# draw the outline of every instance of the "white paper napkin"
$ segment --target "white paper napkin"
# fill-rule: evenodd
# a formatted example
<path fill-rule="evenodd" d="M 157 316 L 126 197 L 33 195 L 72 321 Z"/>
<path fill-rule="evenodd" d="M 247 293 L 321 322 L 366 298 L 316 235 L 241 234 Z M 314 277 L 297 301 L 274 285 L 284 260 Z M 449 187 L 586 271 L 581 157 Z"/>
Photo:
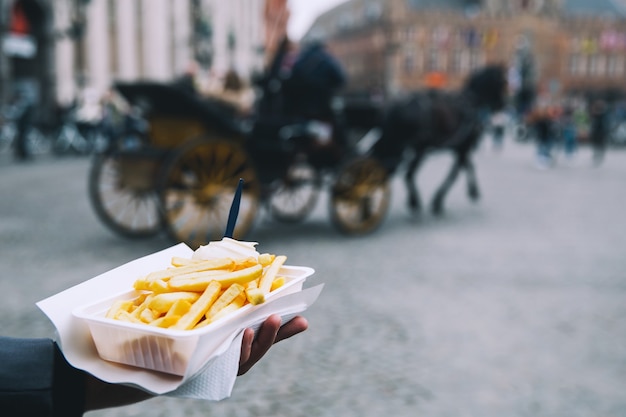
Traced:
<path fill-rule="evenodd" d="M 257 328 L 265 318 L 272 314 L 280 315 L 284 323 L 313 304 L 323 288 L 323 284 L 270 300 L 233 324 L 232 333 L 215 351 L 206 364 L 198 372 L 181 377 L 105 361 L 99 357 L 86 323 L 73 316 L 72 312 L 75 308 L 94 302 L 107 296 L 127 290 L 137 278 L 151 271 L 168 267 L 173 256 L 190 257 L 193 251 L 187 245 L 181 244 L 130 262 L 43 300 L 36 304 L 51 320 L 57 331 L 58 343 L 66 359 L 72 366 L 85 371 L 106 382 L 132 385 L 156 395 L 164 394 L 171 396 L 219 401 L 231 395 L 237 373 L 243 330 L 247 327 Z"/>

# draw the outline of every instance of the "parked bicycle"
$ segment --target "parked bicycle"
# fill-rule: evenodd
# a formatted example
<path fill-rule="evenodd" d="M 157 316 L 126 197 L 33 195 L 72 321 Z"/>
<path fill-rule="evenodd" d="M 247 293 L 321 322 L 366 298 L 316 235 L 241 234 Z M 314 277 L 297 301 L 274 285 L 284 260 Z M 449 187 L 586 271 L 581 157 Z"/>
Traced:
<path fill-rule="evenodd" d="M 58 123 L 54 130 L 53 137 L 52 151 L 57 155 L 65 155 L 69 154 L 80 155 L 87 155 L 105 148 L 108 141 L 103 130 L 101 120 L 81 120 L 78 116 L 78 105 L 74 103 L 68 106 L 63 107 L 59 110 Z"/>

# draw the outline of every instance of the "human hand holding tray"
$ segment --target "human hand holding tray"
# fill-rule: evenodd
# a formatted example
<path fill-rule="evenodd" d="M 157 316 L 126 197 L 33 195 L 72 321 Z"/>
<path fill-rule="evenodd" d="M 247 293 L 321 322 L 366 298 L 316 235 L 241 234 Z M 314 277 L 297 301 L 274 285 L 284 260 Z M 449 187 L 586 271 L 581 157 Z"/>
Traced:
<path fill-rule="evenodd" d="M 139 367 L 125 365 L 101 359 L 92 338 L 88 322 L 84 319 L 84 315 L 92 314 L 95 321 L 99 321 L 98 305 L 131 289 L 134 279 L 156 270 L 166 268 L 173 257 L 191 257 L 193 252 L 187 245 L 181 244 L 130 262 L 37 303 L 38 307 L 48 316 L 56 328 L 61 349 L 70 364 L 108 382 L 134 385 L 151 393 L 211 400 L 220 400 L 230 396 L 237 373 L 242 333 L 245 328 L 257 326 L 271 314 L 279 314 L 285 322 L 308 308 L 318 298 L 324 284 L 302 290 L 302 283 L 315 272 L 310 268 L 283 266 L 294 274 L 293 284 L 263 303 L 250 309 L 243 314 L 226 317 L 217 327 L 206 326 L 205 331 L 210 337 L 204 335 L 190 354 L 184 375 L 173 375 Z"/>

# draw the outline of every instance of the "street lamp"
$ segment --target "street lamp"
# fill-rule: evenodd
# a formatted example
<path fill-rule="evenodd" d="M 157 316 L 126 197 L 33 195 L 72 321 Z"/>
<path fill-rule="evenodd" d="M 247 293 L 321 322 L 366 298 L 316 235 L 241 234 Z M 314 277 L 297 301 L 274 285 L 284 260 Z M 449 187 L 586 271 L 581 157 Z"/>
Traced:
<path fill-rule="evenodd" d="M 81 89 L 85 86 L 87 69 L 86 64 L 85 48 L 83 42 L 85 35 L 87 23 L 86 8 L 89 4 L 91 0 L 74 0 L 74 7 L 72 19 L 70 26 L 66 32 L 69 38 L 74 42 L 75 48 L 75 66 L 77 70 L 76 81 L 77 86 Z"/>
<path fill-rule="evenodd" d="M 227 46 L 229 54 L 230 66 L 231 69 L 234 69 L 235 57 L 235 51 L 237 44 L 236 36 L 234 30 L 230 27 L 228 34 L 227 42 Z"/>
<path fill-rule="evenodd" d="M 198 0 L 194 0 L 192 4 L 193 10 L 193 43 L 194 59 L 202 68 L 207 69 L 212 66 L 213 56 L 213 44 L 212 46 L 213 30 L 212 23 L 209 14 L 204 12 L 201 2 Z"/>
<path fill-rule="evenodd" d="M 7 55 L 3 51 L 0 54 L 0 106 L 4 106 L 4 105 L 8 99 L 8 87 L 10 82 L 9 63 Z M 8 28 L 9 5 L 9 1 L 5 0 L 0 0 L 0 48 L 4 43 L 4 42 Z"/>
<path fill-rule="evenodd" d="M 532 53 L 532 46 L 528 35 L 523 35 L 520 39 L 516 53 L 515 60 L 515 70 L 517 74 L 518 82 L 517 90 L 515 96 L 516 105 L 518 113 L 524 114 L 532 108 L 536 93 L 536 71 L 535 64 Z"/>

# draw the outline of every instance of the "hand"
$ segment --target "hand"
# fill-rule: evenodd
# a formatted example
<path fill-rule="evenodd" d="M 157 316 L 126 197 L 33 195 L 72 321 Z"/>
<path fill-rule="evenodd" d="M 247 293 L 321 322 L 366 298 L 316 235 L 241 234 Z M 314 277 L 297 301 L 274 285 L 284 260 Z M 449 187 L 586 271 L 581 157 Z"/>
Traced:
<path fill-rule="evenodd" d="M 308 323 L 306 319 L 300 316 L 295 317 L 287 323 L 281 326 L 281 318 L 277 315 L 272 315 L 265 320 L 259 329 L 255 338 L 255 333 L 251 328 L 245 329 L 243 337 L 238 375 L 243 375 L 253 367 L 265 354 L 273 344 L 302 332 L 308 328 Z M 85 372 L 86 382 L 85 411 L 121 406 L 136 403 L 153 397 L 154 396 L 140 389 L 123 385 L 106 383 Z"/>
<path fill-rule="evenodd" d="M 273 344 L 293 336 L 304 331 L 308 328 L 308 323 L 306 319 L 298 315 L 285 324 L 281 326 L 281 318 L 277 315 L 270 315 L 263 323 L 259 329 L 255 338 L 255 331 L 249 328 L 245 329 L 242 341 L 240 360 L 238 375 L 242 375 L 249 371 L 265 354 Z"/>

